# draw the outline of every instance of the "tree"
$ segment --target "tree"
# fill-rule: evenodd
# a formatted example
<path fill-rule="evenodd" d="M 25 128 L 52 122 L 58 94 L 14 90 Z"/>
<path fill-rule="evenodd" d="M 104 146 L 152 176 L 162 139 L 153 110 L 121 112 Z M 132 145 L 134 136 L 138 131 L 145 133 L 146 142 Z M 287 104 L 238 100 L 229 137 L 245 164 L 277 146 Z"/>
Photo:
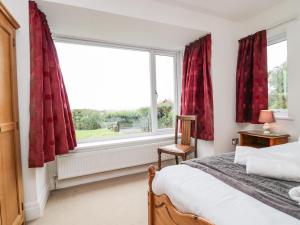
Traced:
<path fill-rule="evenodd" d="M 101 124 L 103 123 L 104 119 L 101 113 L 102 112 L 96 111 L 98 110 L 82 109 L 76 109 L 72 111 L 73 119 L 75 124 L 75 128 L 79 130 L 92 130 L 101 128 L 102 126 Z"/>
<path fill-rule="evenodd" d="M 275 68 L 269 72 L 268 80 L 269 84 L 269 108 L 272 109 L 287 109 L 287 64 L 286 62 L 281 65 L 280 66 Z"/>
<path fill-rule="evenodd" d="M 171 128 L 173 124 L 174 115 L 173 110 L 173 103 L 167 100 L 163 100 L 165 101 L 158 103 L 157 109 L 158 123 L 158 128 Z"/>
<path fill-rule="evenodd" d="M 93 130 L 102 128 L 106 128 L 118 132 L 122 129 L 138 128 L 145 132 L 149 132 L 151 129 L 151 111 L 149 107 L 141 107 L 141 108 L 133 110 L 107 111 L 103 111 L 87 109 L 76 109 L 72 110 L 73 118 L 76 130 Z M 174 114 L 173 103 L 167 100 L 158 103 L 157 107 L 158 121 L 158 128 L 171 128 L 173 124 Z"/>

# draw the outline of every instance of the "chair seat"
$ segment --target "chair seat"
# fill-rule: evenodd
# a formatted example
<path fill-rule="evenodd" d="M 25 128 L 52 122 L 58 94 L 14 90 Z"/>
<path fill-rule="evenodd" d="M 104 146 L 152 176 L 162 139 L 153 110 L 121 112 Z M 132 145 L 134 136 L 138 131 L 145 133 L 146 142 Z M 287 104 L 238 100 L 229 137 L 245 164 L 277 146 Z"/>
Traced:
<path fill-rule="evenodd" d="M 171 144 L 173 145 L 162 146 L 158 148 L 162 151 L 161 152 L 177 155 L 175 154 L 184 154 L 189 152 L 193 150 L 194 148 L 193 146 L 178 144 Z"/>

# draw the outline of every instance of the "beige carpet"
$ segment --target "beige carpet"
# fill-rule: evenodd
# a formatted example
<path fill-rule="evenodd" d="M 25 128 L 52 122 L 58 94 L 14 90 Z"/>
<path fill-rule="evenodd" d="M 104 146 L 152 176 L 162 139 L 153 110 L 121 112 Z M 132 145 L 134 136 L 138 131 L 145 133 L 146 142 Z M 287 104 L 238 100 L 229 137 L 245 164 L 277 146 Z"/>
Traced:
<path fill-rule="evenodd" d="M 43 217 L 37 220 L 27 223 L 30 225 L 147 225 L 147 174 L 138 174 L 90 184 L 59 190 L 52 192 L 46 206 Z"/>

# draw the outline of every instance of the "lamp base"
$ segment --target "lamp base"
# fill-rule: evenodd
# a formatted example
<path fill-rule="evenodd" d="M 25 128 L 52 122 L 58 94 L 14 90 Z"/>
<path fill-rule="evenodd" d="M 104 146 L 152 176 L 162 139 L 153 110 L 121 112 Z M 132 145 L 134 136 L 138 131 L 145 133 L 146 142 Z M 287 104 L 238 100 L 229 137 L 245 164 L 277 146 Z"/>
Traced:
<path fill-rule="evenodd" d="M 266 122 L 263 126 L 264 134 L 268 135 L 271 134 L 270 129 L 270 125 L 267 123 Z"/>

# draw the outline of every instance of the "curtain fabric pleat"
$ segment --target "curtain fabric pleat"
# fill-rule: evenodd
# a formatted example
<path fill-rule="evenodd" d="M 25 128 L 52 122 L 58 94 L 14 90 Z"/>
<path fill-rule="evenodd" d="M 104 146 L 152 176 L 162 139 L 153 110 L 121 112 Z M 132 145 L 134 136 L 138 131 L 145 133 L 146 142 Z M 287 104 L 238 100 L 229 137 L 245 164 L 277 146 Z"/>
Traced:
<path fill-rule="evenodd" d="M 30 60 L 31 64 L 30 95 L 30 119 L 29 150 L 29 167 L 43 167 L 45 162 L 54 161 L 56 155 L 65 154 L 76 147 L 76 141 L 74 125 L 72 120 L 72 116 L 64 83 L 55 46 L 51 34 L 45 15 L 39 10 L 35 2 L 29 1 L 30 37 Z"/>
<path fill-rule="evenodd" d="M 186 46 L 184 54 L 183 65 L 182 87 L 181 104 L 181 115 L 197 115 L 198 122 L 197 127 L 198 132 L 197 133 L 198 139 L 207 140 L 209 141 L 214 140 L 214 128 L 213 105 L 213 95 L 211 77 L 211 36 L 210 34 Z"/>
<path fill-rule="evenodd" d="M 237 64 L 236 83 L 236 122 L 241 123 L 248 123 L 259 124 L 258 120 L 260 111 L 268 108 L 268 82 L 267 59 L 267 39 L 266 30 L 264 30 L 239 40 L 239 47 Z"/>

